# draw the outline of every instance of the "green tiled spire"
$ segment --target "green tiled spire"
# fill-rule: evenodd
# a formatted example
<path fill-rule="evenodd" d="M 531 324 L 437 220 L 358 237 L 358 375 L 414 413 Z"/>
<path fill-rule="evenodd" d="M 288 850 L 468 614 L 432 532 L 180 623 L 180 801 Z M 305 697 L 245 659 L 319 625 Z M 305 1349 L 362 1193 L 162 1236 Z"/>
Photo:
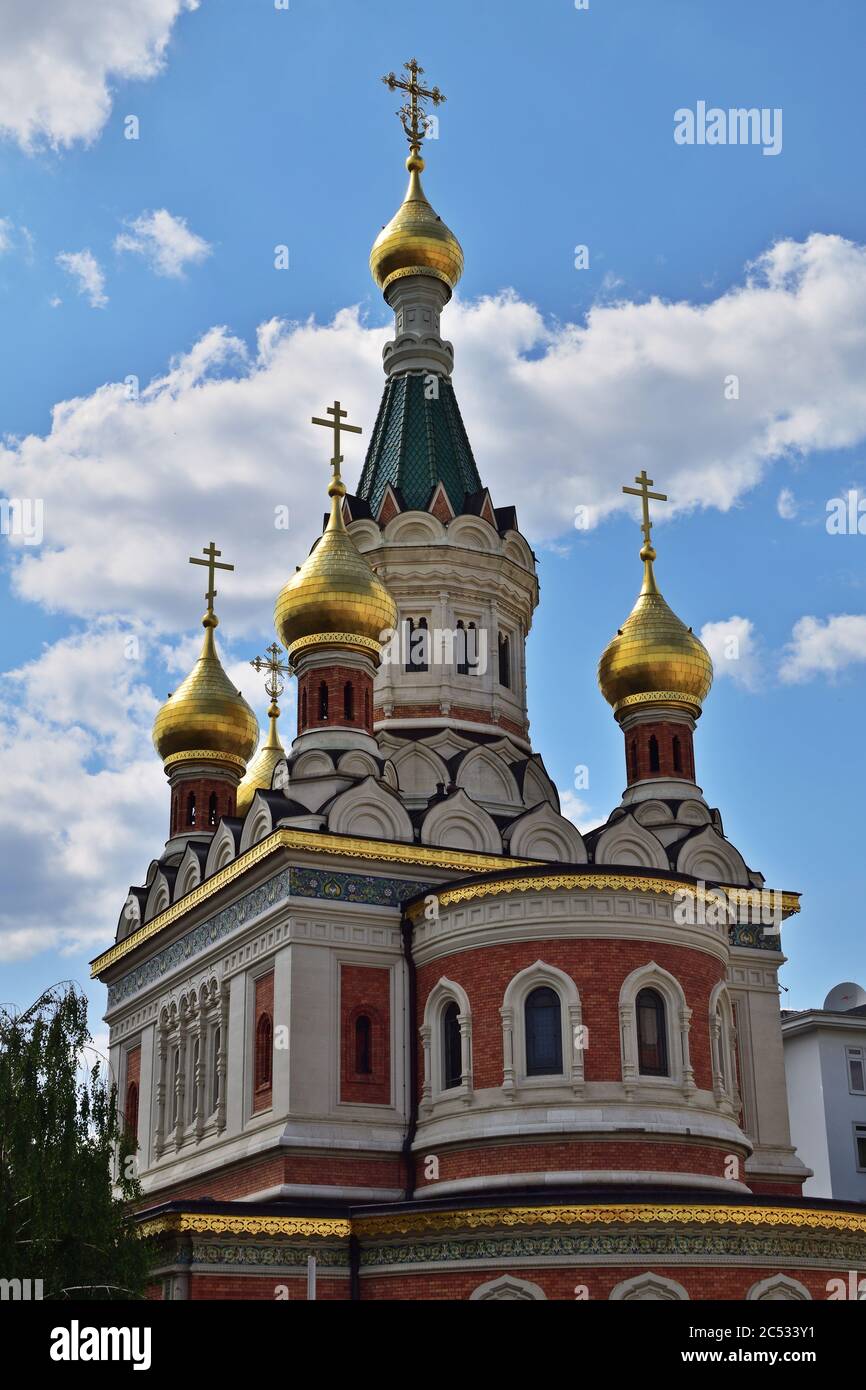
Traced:
<path fill-rule="evenodd" d="M 374 516 L 377 512 L 389 483 L 400 496 L 406 509 L 421 510 L 426 508 L 437 483 L 441 480 L 456 514 L 462 514 L 466 495 L 481 492 L 482 486 L 452 385 L 446 379 L 436 378 L 438 397 L 428 400 L 429 375 L 415 373 L 393 375 L 387 382 L 358 489 L 358 496 L 368 502 Z"/>

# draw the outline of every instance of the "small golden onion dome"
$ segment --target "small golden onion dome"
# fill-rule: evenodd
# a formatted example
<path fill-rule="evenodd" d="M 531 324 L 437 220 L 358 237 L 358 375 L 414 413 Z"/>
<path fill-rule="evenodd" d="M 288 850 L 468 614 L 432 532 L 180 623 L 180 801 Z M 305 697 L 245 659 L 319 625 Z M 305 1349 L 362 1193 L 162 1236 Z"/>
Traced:
<path fill-rule="evenodd" d="M 210 755 L 226 755 L 231 761 L 247 763 L 255 750 L 259 733 L 258 723 L 254 712 L 234 686 L 220 663 L 214 640 L 214 630 L 218 623 L 216 615 L 210 609 L 204 618 L 205 636 L 201 653 L 194 668 L 158 711 L 153 728 L 153 743 L 163 761 L 200 752 Z"/>
<path fill-rule="evenodd" d="M 287 757 L 278 732 L 277 723 L 280 711 L 278 706 L 274 701 L 268 709 L 269 725 L 268 737 L 249 766 L 245 775 L 239 784 L 236 801 L 236 812 L 238 816 L 245 816 L 258 790 L 271 790 L 274 768 Z"/>
<path fill-rule="evenodd" d="M 424 159 L 414 151 L 406 161 L 410 177 L 404 201 L 393 218 L 381 231 L 375 241 L 370 256 L 371 273 L 377 285 L 384 291 L 396 278 L 416 274 L 430 275 L 443 281 L 453 290 L 461 277 L 464 266 L 463 252 L 458 240 L 430 205 L 421 186 L 420 174 L 424 167 Z"/>
<path fill-rule="evenodd" d="M 709 653 L 695 634 L 672 611 L 658 590 L 653 572 L 654 549 L 646 544 L 641 551 L 645 571 L 643 584 L 635 606 L 618 633 L 608 644 L 600 659 L 598 680 L 601 691 L 616 713 L 629 706 L 662 703 L 686 706 L 697 716 L 712 684 L 713 668 Z"/>
<path fill-rule="evenodd" d="M 288 652 L 301 645 L 313 645 L 305 639 L 324 638 L 365 647 L 378 655 L 382 631 L 396 627 L 397 609 L 393 598 L 354 543 L 345 526 L 341 504 L 347 490 L 338 473 L 330 482 L 331 512 L 326 529 L 306 561 L 286 583 L 276 600 L 274 620 L 278 635 Z"/>

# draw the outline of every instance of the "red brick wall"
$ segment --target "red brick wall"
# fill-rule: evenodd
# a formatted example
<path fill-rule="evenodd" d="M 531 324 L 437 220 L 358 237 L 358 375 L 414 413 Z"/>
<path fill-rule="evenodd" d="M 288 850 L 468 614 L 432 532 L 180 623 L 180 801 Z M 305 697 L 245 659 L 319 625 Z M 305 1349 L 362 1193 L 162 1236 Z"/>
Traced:
<path fill-rule="evenodd" d="M 267 974 L 259 977 L 255 982 L 254 1025 L 252 1043 L 253 1052 L 252 1081 L 253 1087 L 252 1108 L 254 1113 L 267 1109 L 272 1105 L 273 1056 L 271 1053 L 270 1083 L 266 1085 L 257 1085 L 256 1062 L 256 1052 L 259 1021 L 265 1014 L 270 1018 L 271 1026 L 272 1044 L 274 1035 L 274 975 L 272 971 Z"/>
<path fill-rule="evenodd" d="M 143 1210 L 165 1202 L 211 1197 L 215 1200 L 235 1200 L 285 1184 L 305 1184 L 352 1188 L 388 1188 L 402 1191 L 405 1184 L 402 1159 L 399 1154 L 346 1154 L 313 1150 L 307 1153 L 273 1154 L 233 1165 L 217 1168 L 185 1183 L 170 1184 L 150 1191 L 137 1209 Z"/>
<path fill-rule="evenodd" d="M 288 1288 L 289 1301 L 307 1300 L 307 1277 L 283 1277 L 279 1275 L 205 1274 L 193 1273 L 190 1278 L 190 1299 L 195 1300 L 276 1300 L 276 1289 Z M 350 1294 L 349 1277 L 325 1279 L 320 1274 L 317 1278 L 316 1301 L 348 1301 Z M 285 1301 L 284 1293 L 280 1298 Z"/>
<path fill-rule="evenodd" d="M 448 1182 L 479 1175 L 489 1176 L 506 1174 L 598 1170 L 624 1171 L 628 1170 L 696 1174 L 725 1178 L 727 1157 L 733 1152 L 744 1164 L 746 1153 L 744 1149 L 702 1144 L 698 1141 L 678 1143 L 635 1135 L 631 1140 L 614 1135 L 609 1139 L 580 1140 L 511 1144 L 491 1142 L 451 1149 L 431 1147 L 439 1162 L 439 1176 L 431 1182 Z M 418 1189 L 430 1185 L 424 1176 L 423 1155 L 417 1164 L 417 1185 Z"/>
<path fill-rule="evenodd" d="M 349 728 L 372 732 L 373 680 L 371 675 L 354 667 L 336 665 L 325 668 L 312 668 L 299 677 L 297 697 L 298 711 L 298 732 L 321 728 Z M 328 691 L 328 718 L 320 718 L 320 687 L 324 682 Z M 348 682 L 353 688 L 353 710 L 351 718 L 345 714 L 345 687 Z"/>
<path fill-rule="evenodd" d="M 584 1057 L 586 1081 L 620 1081 L 622 1075 L 619 1024 L 619 995 L 623 981 L 633 970 L 654 960 L 680 982 L 692 1013 L 689 1038 L 691 1060 L 697 1088 L 712 1090 L 708 1003 L 712 988 L 725 976 L 721 962 L 698 950 L 652 942 L 591 939 L 574 941 L 557 940 L 491 945 L 438 958 L 418 969 L 418 1018 L 423 1017 L 426 999 L 442 975 L 461 985 L 468 995 L 472 1016 L 473 1083 L 478 1089 L 502 1085 L 503 1070 L 502 1025 L 499 1012 L 508 983 L 518 973 L 539 959 L 564 971 L 574 979 L 580 993 L 583 1023 L 588 1030 L 589 1044 Z M 419 1057 L 418 1085 L 423 1085 L 423 1058 Z"/>
<path fill-rule="evenodd" d="M 391 1103 L 390 1018 L 390 970 L 386 968 L 359 966 L 342 963 L 340 969 L 340 1044 L 341 1066 L 340 1100 L 345 1101 L 387 1105 Z M 372 1070 L 368 1075 L 356 1071 L 356 1022 L 361 1014 L 369 1018 L 371 1025 L 371 1053 Z"/>
<path fill-rule="evenodd" d="M 172 790 L 170 829 L 172 835 L 193 830 L 206 832 L 214 830 L 222 817 L 233 817 L 236 812 L 236 785 L 230 780 L 211 777 L 187 779 L 178 782 Z M 191 826 L 188 821 L 188 798 L 191 793 L 196 797 L 196 812 L 195 825 Z M 209 806 L 212 793 L 216 799 L 216 813 L 214 826 L 209 823 Z"/>
<path fill-rule="evenodd" d="M 141 1051 L 140 1045 L 129 1049 L 126 1055 L 126 1078 L 124 1096 L 124 1116 L 126 1127 L 137 1141 L 138 1132 L 140 1089 Z M 135 1089 L 134 1095 L 130 1092 L 133 1085 Z"/>
<path fill-rule="evenodd" d="M 694 781 L 694 757 L 692 732 L 687 725 L 674 721 L 660 721 L 652 723 L 640 723 L 625 733 L 626 762 L 628 783 L 632 784 L 643 779 L 654 777 L 679 778 Z M 657 741 L 659 766 L 654 770 L 651 765 L 650 742 L 653 736 Z M 680 766 L 678 770 L 675 765 L 673 740 L 679 739 L 680 751 Z"/>

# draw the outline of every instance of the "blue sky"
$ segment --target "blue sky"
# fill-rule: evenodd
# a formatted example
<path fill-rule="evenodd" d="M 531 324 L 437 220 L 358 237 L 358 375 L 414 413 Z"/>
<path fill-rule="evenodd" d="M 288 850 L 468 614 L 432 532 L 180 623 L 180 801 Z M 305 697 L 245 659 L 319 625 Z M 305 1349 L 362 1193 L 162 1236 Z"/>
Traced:
<path fill-rule="evenodd" d="M 826 501 L 866 485 L 866 205 L 860 169 L 866 136 L 861 67 L 866 14 L 861 3 L 592 0 L 586 12 L 566 0 L 440 0 L 439 4 L 293 0 L 285 12 L 268 0 L 118 0 L 112 24 L 66 0 L 53 11 L 8 0 L 0 94 L 0 490 L 45 498 L 43 545 L 4 542 L 2 579 L 5 904 L 0 941 L 6 996 L 22 1003 L 56 977 L 87 979 L 86 961 L 111 937 L 126 887 L 161 849 L 167 810 L 161 771 L 147 741 L 153 710 L 194 654 L 201 588 L 185 560 L 214 536 L 239 569 L 222 586 L 222 650 L 263 714 L 243 663 L 271 639 L 272 598 L 316 534 L 326 470 L 305 421 L 338 393 L 369 432 L 382 382 L 378 359 L 389 315 L 367 272 L 368 247 L 403 195 L 403 140 L 381 75 L 415 53 L 448 96 L 424 178 L 429 198 L 463 242 L 467 271 L 444 325 L 456 348 L 455 382 L 482 475 L 498 506 L 513 502 L 539 556 L 542 600 L 528 649 L 533 740 L 564 793 L 578 763 L 590 767 L 590 789 L 572 793 L 581 825 L 605 819 L 623 790 L 621 737 L 594 683 L 597 657 L 637 594 L 639 533 L 618 489 L 644 464 L 672 501 L 656 530 L 659 581 L 671 605 L 697 630 L 741 638 L 738 662 L 717 662 L 717 680 L 696 735 L 698 779 L 734 842 L 771 885 L 804 892 L 803 913 L 786 932 L 788 1004 L 817 1005 L 837 980 L 866 978 L 859 917 L 866 645 L 866 536 L 827 534 Z M 677 146 L 673 113 L 698 103 L 783 110 L 783 149 L 773 158 L 753 146 Z M 272 508 L 290 505 L 291 532 L 274 534 Z M 570 517 L 584 503 L 597 524 L 576 532 Z M 274 270 L 274 246 L 289 246 L 290 269 Z M 740 399 L 725 401 L 722 381 L 738 375 Z M 590 269 L 574 269 L 576 245 L 589 246 Z M 138 377 L 141 400 L 123 399 L 127 377 Z M 347 468 L 351 486 L 363 459 L 358 445 Z M 139 119 L 139 139 L 123 138 L 129 115 Z"/>

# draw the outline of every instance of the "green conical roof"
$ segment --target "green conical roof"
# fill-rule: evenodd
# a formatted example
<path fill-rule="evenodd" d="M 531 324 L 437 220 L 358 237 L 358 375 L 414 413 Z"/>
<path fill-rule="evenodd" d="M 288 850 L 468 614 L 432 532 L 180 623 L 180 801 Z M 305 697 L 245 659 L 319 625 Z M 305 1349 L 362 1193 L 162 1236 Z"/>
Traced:
<path fill-rule="evenodd" d="M 375 517 L 388 484 L 399 494 L 405 507 L 412 510 L 425 510 L 437 483 L 441 480 L 456 514 L 462 514 L 466 495 L 481 492 L 482 485 L 453 388 L 449 381 L 418 373 L 409 373 L 391 377 L 386 385 L 357 494 L 368 503 Z M 431 379 L 439 386 L 437 396 L 429 400 Z"/>

